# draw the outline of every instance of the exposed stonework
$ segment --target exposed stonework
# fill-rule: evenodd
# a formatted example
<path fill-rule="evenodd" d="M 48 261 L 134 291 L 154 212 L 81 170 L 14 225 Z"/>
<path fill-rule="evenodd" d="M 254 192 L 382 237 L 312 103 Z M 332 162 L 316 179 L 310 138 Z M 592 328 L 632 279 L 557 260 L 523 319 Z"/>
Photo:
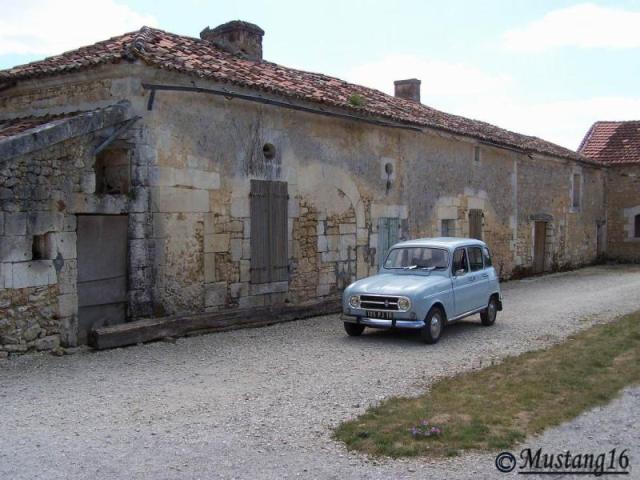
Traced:
<path fill-rule="evenodd" d="M 14 351 L 55 345 L 58 336 L 62 345 L 73 345 L 78 328 L 77 214 L 128 214 L 127 319 L 312 302 L 335 298 L 350 281 L 375 273 L 383 256 L 380 226 L 391 219 L 396 239 L 441 236 L 444 220 L 455 236 L 467 236 L 471 233 L 470 213 L 481 211 L 481 235 L 493 251 L 494 263 L 502 278 L 532 273 L 535 253 L 534 222 L 545 221 L 544 271 L 574 267 L 595 261 L 597 254 L 597 225 L 608 219 L 605 210 L 605 169 L 566 157 L 528 154 L 480 143 L 475 139 L 434 130 L 416 131 L 392 128 L 196 92 L 156 91 L 152 103 L 142 83 L 194 86 L 185 76 L 135 64 L 103 66 L 40 83 L 28 80 L 0 94 L 0 118 L 99 108 L 107 102 L 128 101 L 126 120 L 140 117 L 130 130 L 119 134 L 102 161 L 111 166 L 130 165 L 130 174 L 108 171 L 105 183 L 131 182 L 125 193 L 100 193 L 94 148 L 116 131 L 115 125 L 82 134 L 0 164 L 0 279 L 0 310 L 12 309 L 11 320 L 0 324 L 0 336 L 18 336 Z M 251 244 L 259 235 L 251 230 L 251 180 L 287 182 L 287 204 L 287 279 L 252 284 Z M 580 174 L 581 202 L 575 209 L 570 189 L 576 172 Z M 45 258 L 33 260 L 34 236 L 43 236 Z M 212 80 L 193 80 L 202 88 L 219 88 Z M 46 290 L 47 301 L 29 295 Z"/>
<path fill-rule="evenodd" d="M 607 247 L 606 252 L 608 257 L 616 260 L 640 262 L 640 236 L 636 236 L 635 227 L 635 217 L 640 214 L 640 165 L 627 165 L 613 166 L 607 169 L 607 220 L 606 239 Z"/>

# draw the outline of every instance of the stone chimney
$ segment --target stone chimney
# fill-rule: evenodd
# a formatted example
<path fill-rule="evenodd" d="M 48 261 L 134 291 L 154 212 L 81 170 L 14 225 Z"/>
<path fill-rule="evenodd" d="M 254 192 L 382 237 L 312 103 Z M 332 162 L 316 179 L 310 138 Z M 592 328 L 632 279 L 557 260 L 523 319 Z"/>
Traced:
<path fill-rule="evenodd" d="M 394 81 L 395 91 L 394 96 L 400 98 L 413 101 L 420 103 L 420 89 L 421 81 L 418 79 L 408 79 L 406 80 L 400 80 Z"/>
<path fill-rule="evenodd" d="M 262 60 L 262 39 L 265 32 L 261 28 L 254 24 L 242 21 L 236 20 L 221 25 L 213 29 L 206 27 L 200 34 L 201 39 L 211 42 L 220 48 L 230 53 L 252 60 Z"/>

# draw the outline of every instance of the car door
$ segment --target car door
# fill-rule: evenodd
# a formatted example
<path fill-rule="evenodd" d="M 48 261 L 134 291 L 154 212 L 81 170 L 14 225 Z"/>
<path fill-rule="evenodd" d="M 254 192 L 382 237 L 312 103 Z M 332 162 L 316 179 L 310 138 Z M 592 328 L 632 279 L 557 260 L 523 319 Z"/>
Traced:
<path fill-rule="evenodd" d="M 483 252 L 481 246 L 472 246 L 467 248 L 469 263 L 469 267 L 473 285 L 472 298 L 473 309 L 482 308 L 488 304 L 488 286 L 489 275 L 484 266 Z"/>
<path fill-rule="evenodd" d="M 475 286 L 474 282 L 475 276 L 471 274 L 469 267 L 468 257 L 466 248 L 462 247 L 455 250 L 453 255 L 452 270 L 452 285 L 454 300 L 454 310 L 456 317 L 474 309 L 475 300 L 474 297 L 475 293 L 474 290 Z"/>

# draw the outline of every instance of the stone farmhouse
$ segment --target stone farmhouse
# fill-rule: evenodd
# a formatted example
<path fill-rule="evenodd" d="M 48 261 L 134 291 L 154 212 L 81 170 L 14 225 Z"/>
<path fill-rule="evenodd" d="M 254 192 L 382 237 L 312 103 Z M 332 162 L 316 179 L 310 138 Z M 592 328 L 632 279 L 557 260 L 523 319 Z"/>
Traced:
<path fill-rule="evenodd" d="M 609 124 L 595 124 L 579 152 L 482 122 L 441 112 L 420 103 L 420 80 L 397 80 L 394 96 L 320 74 L 288 68 L 263 60 L 261 28 L 238 20 L 213 29 L 205 28 L 197 39 L 147 27 L 82 48 L 0 72 L 0 352 L 18 352 L 93 342 L 102 347 L 195 330 L 265 322 L 335 311 L 340 291 L 354 279 L 374 273 L 389 246 L 399 239 L 434 236 L 468 236 L 485 239 L 494 253 L 494 264 L 503 279 L 590 264 L 609 251 L 625 259 L 638 259 L 638 154 L 633 167 L 606 147 Z M 607 244 L 607 218 L 614 224 Z"/>
<path fill-rule="evenodd" d="M 606 252 L 608 257 L 622 261 L 640 262 L 640 121 L 601 121 L 595 123 L 587 133 L 578 150 L 581 154 L 606 166 L 606 200 L 607 241 Z"/>

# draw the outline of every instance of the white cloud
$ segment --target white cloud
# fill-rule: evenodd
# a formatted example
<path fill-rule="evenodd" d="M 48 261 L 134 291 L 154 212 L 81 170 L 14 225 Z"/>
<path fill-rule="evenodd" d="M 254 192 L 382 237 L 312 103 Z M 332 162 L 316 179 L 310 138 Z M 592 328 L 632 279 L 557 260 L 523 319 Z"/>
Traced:
<path fill-rule="evenodd" d="M 584 3 L 548 12 L 543 18 L 520 28 L 516 28 L 508 31 L 503 35 L 504 46 L 509 50 L 523 52 L 539 52 L 558 47 L 603 48 L 640 48 L 640 11 L 631 11 L 618 8 L 605 7 L 588 3 Z"/>
<path fill-rule="evenodd" d="M 416 77 L 422 80 L 421 98 L 423 103 L 446 112 L 485 121 L 516 132 L 536 136 L 575 150 L 584 135 L 595 120 L 627 120 L 640 118 L 640 97 L 611 96 L 536 103 L 518 92 L 511 77 L 492 74 L 474 66 L 448 63 L 443 61 L 426 59 L 410 55 L 397 55 L 387 57 L 379 61 L 354 67 L 344 75 L 347 80 L 393 94 L 393 80 Z"/>
<path fill-rule="evenodd" d="M 536 136 L 571 149 L 575 150 L 591 125 L 598 120 L 637 120 L 640 116 L 640 97 L 609 96 L 536 103 L 524 99 L 505 96 L 480 98 L 475 101 L 451 106 L 450 112 L 480 119 L 520 133 Z"/>
<path fill-rule="evenodd" d="M 453 95 L 478 95 L 493 91 L 498 91 L 507 87 L 510 82 L 510 77 L 501 75 L 491 75 L 475 67 L 467 65 L 427 59 L 413 55 L 398 55 L 388 55 L 379 61 L 353 67 L 347 74 L 347 79 L 353 83 L 362 84 L 392 94 L 394 89 L 393 81 L 411 78 L 419 78 L 422 82 L 422 91 L 434 95 L 444 96 Z"/>
<path fill-rule="evenodd" d="M 153 16 L 139 13 L 113 0 L 25 0 L 18 2 L 4 2 L 10 5 L 3 5 L 0 20 L 0 54 L 30 54 L 47 55 L 56 54 L 140 28 L 144 25 L 153 25 L 157 23 Z"/>

